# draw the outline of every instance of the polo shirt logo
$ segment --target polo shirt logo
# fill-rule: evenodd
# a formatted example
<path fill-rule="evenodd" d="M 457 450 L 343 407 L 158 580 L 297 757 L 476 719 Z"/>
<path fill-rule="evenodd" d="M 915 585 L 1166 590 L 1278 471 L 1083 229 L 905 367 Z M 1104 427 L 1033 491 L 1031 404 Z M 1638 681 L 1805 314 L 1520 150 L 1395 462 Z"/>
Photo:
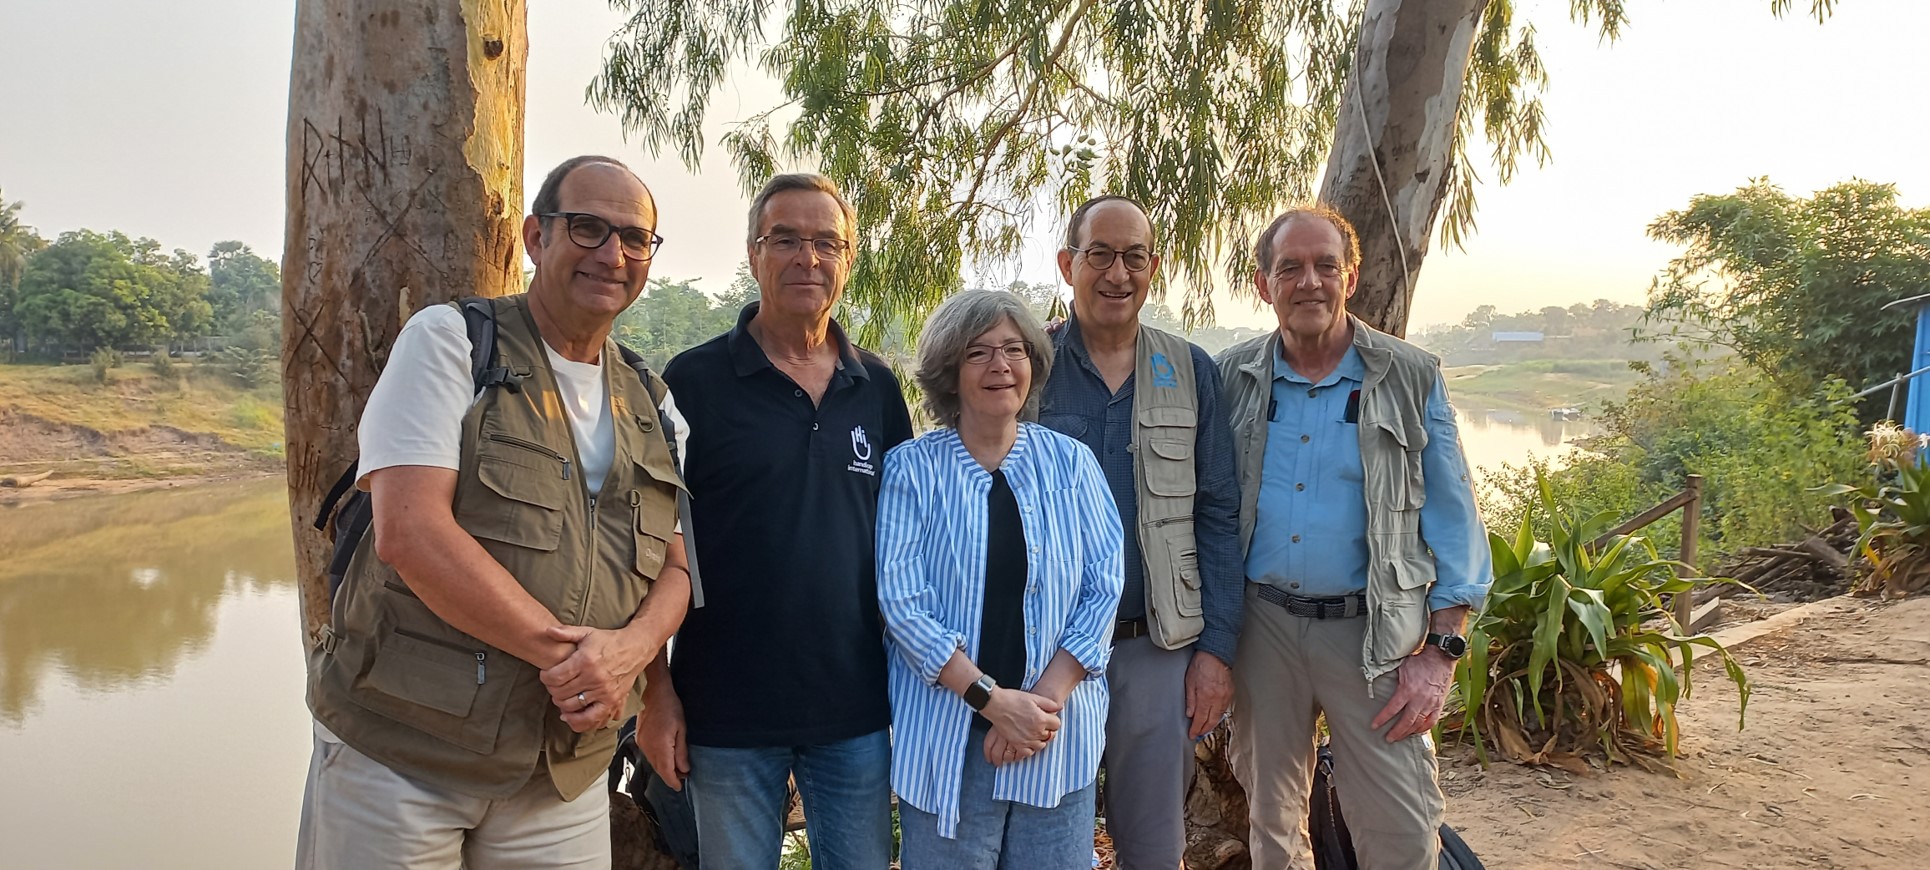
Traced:
<path fill-rule="evenodd" d="M 859 425 L 853 428 L 851 432 L 851 443 L 854 456 L 854 461 L 847 466 L 847 470 L 876 477 L 876 470 L 871 460 L 874 451 L 863 426 Z"/>
<path fill-rule="evenodd" d="M 1150 362 L 1155 387 L 1178 387 L 1175 367 L 1162 352 L 1152 352 Z"/>

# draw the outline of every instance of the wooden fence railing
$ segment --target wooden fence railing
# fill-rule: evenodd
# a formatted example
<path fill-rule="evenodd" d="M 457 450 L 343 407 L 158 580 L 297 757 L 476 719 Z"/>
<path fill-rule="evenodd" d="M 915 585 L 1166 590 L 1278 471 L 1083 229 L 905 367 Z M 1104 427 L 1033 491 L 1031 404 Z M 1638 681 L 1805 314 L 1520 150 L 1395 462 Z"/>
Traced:
<path fill-rule="evenodd" d="M 1657 521 L 1679 509 L 1683 510 L 1679 561 L 1686 570 L 1696 572 L 1697 548 L 1704 479 L 1701 475 L 1691 474 L 1687 476 L 1685 489 L 1598 537 L 1590 546 L 1599 552 L 1616 536 L 1630 534 Z M 1674 596 L 1673 609 L 1676 620 L 1684 633 L 1693 631 L 1693 594 L 1686 593 Z"/>

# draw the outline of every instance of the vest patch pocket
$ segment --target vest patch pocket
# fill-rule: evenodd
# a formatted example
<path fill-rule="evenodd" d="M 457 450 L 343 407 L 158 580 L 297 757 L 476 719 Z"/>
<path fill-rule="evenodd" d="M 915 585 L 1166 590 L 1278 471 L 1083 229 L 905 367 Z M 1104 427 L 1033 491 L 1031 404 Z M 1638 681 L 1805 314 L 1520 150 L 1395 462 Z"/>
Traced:
<path fill-rule="evenodd" d="M 1196 491 L 1196 472 L 1193 459 L 1195 431 L 1197 416 L 1191 409 L 1155 406 L 1141 409 L 1138 421 L 1146 452 L 1138 458 L 1145 488 L 1153 495 L 1167 497 L 1192 497 Z"/>
<path fill-rule="evenodd" d="M 1426 440 L 1425 432 L 1409 433 L 1397 421 L 1383 420 L 1376 423 L 1384 439 L 1389 442 L 1377 458 L 1381 461 L 1392 461 L 1392 467 L 1376 470 L 1380 473 L 1368 474 L 1368 484 L 1374 489 L 1369 495 L 1393 510 L 1417 510 L 1426 502 L 1422 458 L 1422 449 Z"/>
<path fill-rule="evenodd" d="M 419 635 L 402 628 L 383 633 L 373 664 L 353 699 L 363 707 L 441 740 L 484 755 L 494 750 L 508 696 L 511 673 L 506 667 L 497 675 L 487 675 L 486 662 L 478 662 L 479 651 L 460 648 L 448 641 Z"/>
<path fill-rule="evenodd" d="M 575 485 L 563 476 L 567 463 L 514 443 L 487 437 L 477 455 L 477 475 L 482 487 L 471 487 L 458 502 L 455 516 L 464 528 L 474 536 L 541 551 L 557 550 L 562 534 L 564 508 L 574 493 Z"/>

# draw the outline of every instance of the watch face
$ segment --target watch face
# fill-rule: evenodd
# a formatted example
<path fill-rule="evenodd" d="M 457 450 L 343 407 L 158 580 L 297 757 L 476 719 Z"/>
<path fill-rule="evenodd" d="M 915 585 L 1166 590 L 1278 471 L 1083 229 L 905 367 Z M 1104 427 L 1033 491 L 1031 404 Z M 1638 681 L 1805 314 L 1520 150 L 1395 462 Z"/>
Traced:
<path fill-rule="evenodd" d="M 1441 637 L 1438 645 L 1449 657 L 1457 659 L 1465 655 L 1467 648 L 1467 641 L 1465 637 L 1457 635 L 1447 635 Z"/>

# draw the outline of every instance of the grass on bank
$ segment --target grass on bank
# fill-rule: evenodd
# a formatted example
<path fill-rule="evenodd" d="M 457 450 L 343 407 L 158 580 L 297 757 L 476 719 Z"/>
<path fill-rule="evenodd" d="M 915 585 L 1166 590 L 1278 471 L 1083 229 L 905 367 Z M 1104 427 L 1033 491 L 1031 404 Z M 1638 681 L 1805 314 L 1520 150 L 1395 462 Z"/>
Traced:
<path fill-rule="evenodd" d="M 1622 360 L 1528 360 L 1496 365 L 1472 365 L 1443 368 L 1450 396 L 1458 405 L 1541 414 L 1552 408 L 1576 407 L 1621 399 L 1642 377 Z"/>
<path fill-rule="evenodd" d="M 283 448 L 282 399 L 279 383 L 249 388 L 210 367 L 175 360 L 170 376 L 158 375 L 149 363 L 131 360 L 118 368 L 107 369 L 106 383 L 100 383 L 90 365 L 0 364 L 0 410 L 31 415 L 48 421 L 85 427 L 106 434 L 133 431 L 152 426 L 167 426 L 187 432 L 213 436 L 230 445 L 263 454 L 280 456 Z"/>

